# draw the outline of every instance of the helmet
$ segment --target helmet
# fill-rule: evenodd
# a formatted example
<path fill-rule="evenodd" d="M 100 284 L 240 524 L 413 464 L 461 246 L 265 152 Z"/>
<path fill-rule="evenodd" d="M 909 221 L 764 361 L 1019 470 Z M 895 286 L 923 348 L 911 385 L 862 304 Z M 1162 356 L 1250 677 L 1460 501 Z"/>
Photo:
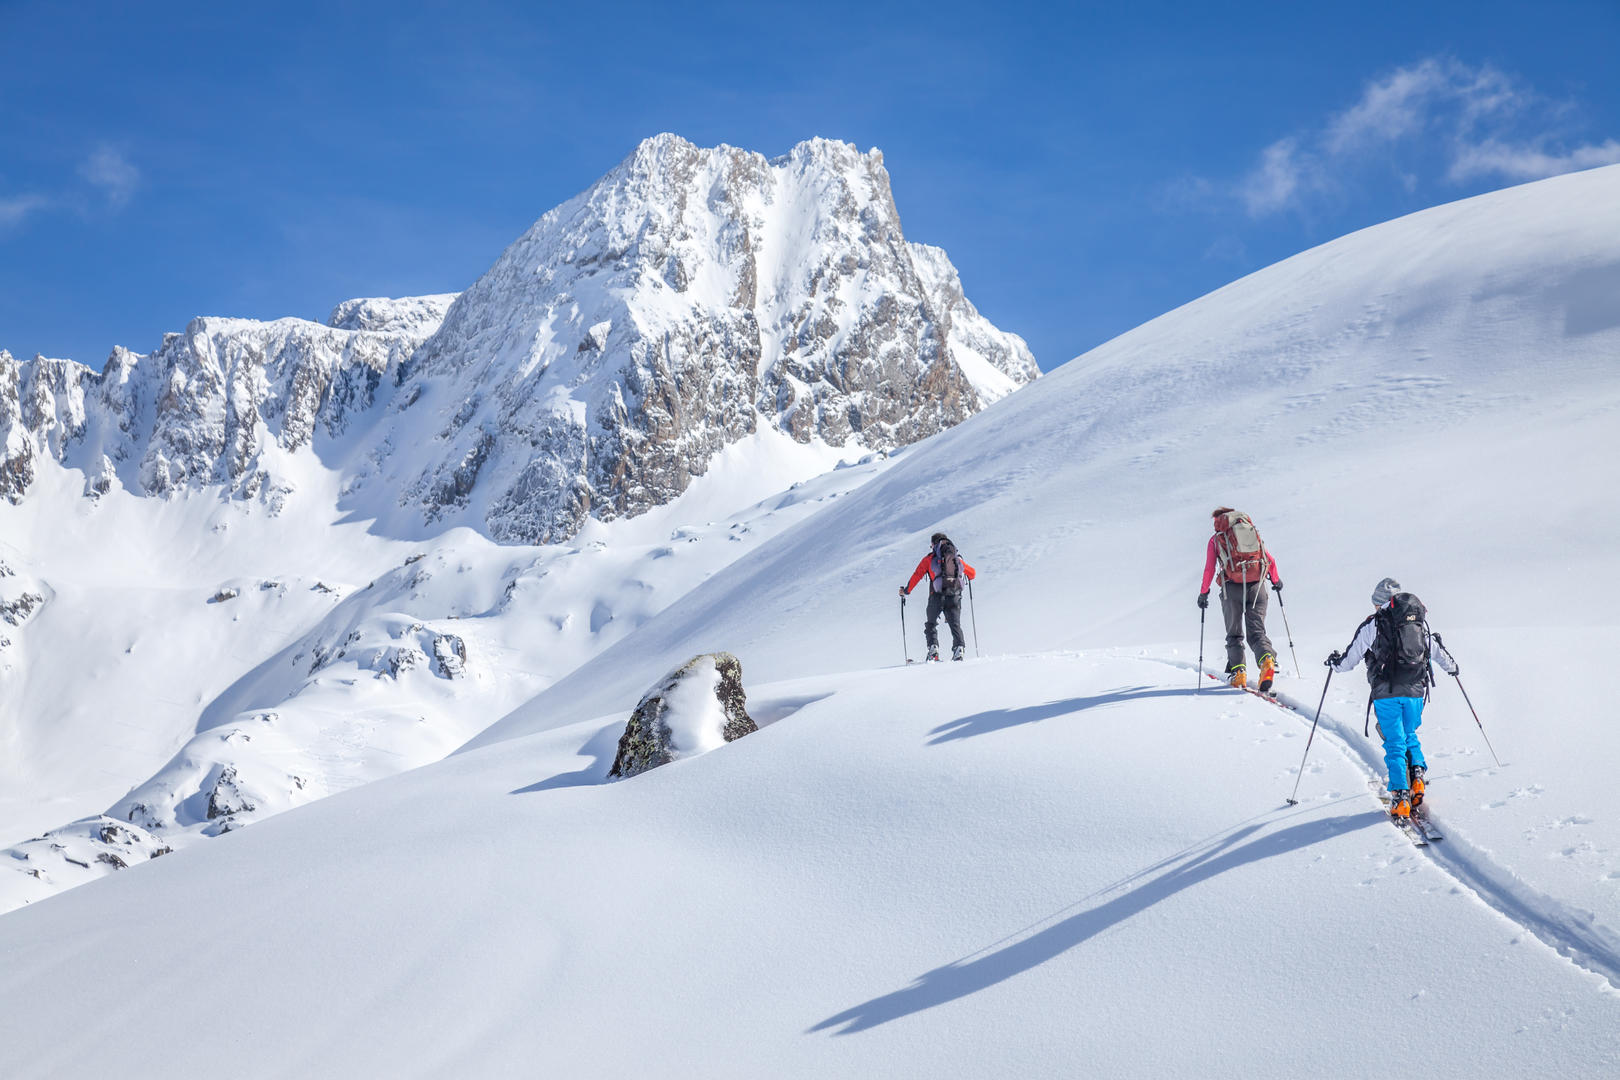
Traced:
<path fill-rule="evenodd" d="M 1398 581 L 1391 577 L 1385 577 L 1375 586 L 1371 598 L 1372 603 L 1374 607 L 1380 608 L 1387 604 L 1392 597 L 1404 590 Z"/>

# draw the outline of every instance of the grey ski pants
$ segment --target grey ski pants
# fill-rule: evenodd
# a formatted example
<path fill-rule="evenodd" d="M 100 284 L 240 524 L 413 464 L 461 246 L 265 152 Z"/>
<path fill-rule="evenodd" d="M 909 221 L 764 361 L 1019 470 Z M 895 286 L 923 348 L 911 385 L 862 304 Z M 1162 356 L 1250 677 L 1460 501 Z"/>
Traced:
<path fill-rule="evenodd" d="M 926 643 L 930 646 L 937 646 L 938 640 L 937 621 L 942 612 L 951 631 L 953 643 L 953 648 L 966 645 L 960 621 L 961 593 L 949 594 L 931 591 L 926 611 L 926 620 L 924 629 Z"/>
<path fill-rule="evenodd" d="M 1258 661 L 1268 654 L 1275 656 L 1273 646 L 1266 632 L 1265 622 L 1268 600 L 1264 582 L 1241 583 L 1228 581 L 1223 584 L 1221 593 L 1222 607 L 1226 627 L 1227 673 L 1244 664 L 1244 637 L 1246 632 L 1249 646 Z"/>

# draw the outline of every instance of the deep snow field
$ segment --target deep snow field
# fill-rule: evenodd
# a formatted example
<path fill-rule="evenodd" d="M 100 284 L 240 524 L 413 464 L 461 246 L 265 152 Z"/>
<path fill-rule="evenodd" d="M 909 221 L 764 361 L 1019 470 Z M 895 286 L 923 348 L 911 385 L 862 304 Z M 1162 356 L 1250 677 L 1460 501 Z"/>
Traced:
<path fill-rule="evenodd" d="M 109 808 L 151 778 L 166 777 L 184 850 L 57 894 L 23 870 L 0 875 L 16 910 L 0 917 L 0 1046 L 7 1076 L 289 1075 L 842 1076 L 1608 1076 L 1620 1071 L 1620 752 L 1608 680 L 1620 636 L 1613 467 L 1620 450 L 1620 166 L 1509 189 L 1364 230 L 1248 277 L 1087 353 L 934 440 L 770 494 L 833 463 L 757 448 L 648 520 L 585 535 L 565 549 L 501 549 L 467 533 L 406 545 L 350 524 L 234 519 L 218 545 L 195 526 L 237 511 L 204 501 L 104 506 L 112 532 L 49 496 L 0 510 L 0 559 L 57 594 L 1 655 L 8 843 Z M 1361 735 L 1365 679 L 1335 677 L 1303 776 L 1298 771 L 1331 648 L 1344 646 L 1386 573 L 1426 600 L 1502 763 L 1496 766 L 1453 681 L 1443 676 L 1422 728 L 1441 843 L 1420 851 L 1381 818 L 1379 747 Z M 1225 503 L 1251 512 L 1280 562 L 1290 633 L 1272 604 L 1288 711 L 1198 678 L 1197 588 L 1210 509 Z M 710 648 L 738 654 L 759 733 L 628 781 L 603 782 L 628 710 L 659 674 Z M 183 796 L 230 728 L 285 730 L 278 752 L 321 779 L 308 804 L 212 840 Z M 905 666 L 896 593 L 938 527 L 978 566 L 968 663 Z M 379 670 L 415 624 L 467 639 L 466 676 Z M 312 674 L 299 658 L 357 633 L 350 654 Z M 921 655 L 920 592 L 906 611 L 911 656 Z M 1205 668 L 1222 664 L 1218 617 L 1205 628 Z"/>

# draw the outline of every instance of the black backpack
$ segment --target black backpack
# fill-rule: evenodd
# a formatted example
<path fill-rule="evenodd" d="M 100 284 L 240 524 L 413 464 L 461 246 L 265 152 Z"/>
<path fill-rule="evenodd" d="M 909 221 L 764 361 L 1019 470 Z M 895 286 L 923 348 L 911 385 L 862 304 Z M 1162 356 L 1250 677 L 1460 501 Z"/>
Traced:
<path fill-rule="evenodd" d="M 1400 592 L 1375 614 L 1377 630 L 1368 667 L 1370 682 L 1397 686 L 1421 687 L 1421 694 L 1426 700 L 1433 677 L 1430 665 L 1430 632 L 1426 622 L 1426 608 L 1416 595 Z"/>
<path fill-rule="evenodd" d="M 960 595 L 963 590 L 965 577 L 960 556 L 952 541 L 946 538 L 935 545 L 933 562 L 934 590 L 949 595 Z"/>

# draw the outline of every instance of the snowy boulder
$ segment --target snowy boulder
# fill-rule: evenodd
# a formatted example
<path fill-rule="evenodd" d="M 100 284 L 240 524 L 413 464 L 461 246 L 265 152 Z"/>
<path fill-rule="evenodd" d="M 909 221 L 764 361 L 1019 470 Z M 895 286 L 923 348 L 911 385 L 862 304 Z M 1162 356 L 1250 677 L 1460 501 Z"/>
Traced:
<path fill-rule="evenodd" d="M 740 662 L 731 653 L 700 654 L 664 677 L 644 695 L 629 719 L 609 775 L 616 777 L 631 777 L 679 758 L 695 756 L 758 730 L 746 711 L 746 696 L 742 685 Z"/>
<path fill-rule="evenodd" d="M 459 635 L 443 634 L 434 636 L 432 647 L 436 663 L 435 671 L 440 677 L 453 679 L 465 674 L 467 657 L 465 642 Z"/>
<path fill-rule="evenodd" d="M 25 592 L 15 599 L 8 601 L 0 596 L 0 619 L 14 626 L 19 626 L 30 617 L 37 608 L 44 604 L 46 598 L 36 593 Z"/>
<path fill-rule="evenodd" d="M 211 604 L 223 603 L 239 596 L 239 589 L 226 587 L 218 590 L 207 602 Z"/>
<path fill-rule="evenodd" d="M 206 815 L 209 820 L 245 812 L 250 813 L 257 808 L 243 791 L 239 783 L 237 771 L 233 765 L 226 765 L 221 770 L 208 797 Z"/>

